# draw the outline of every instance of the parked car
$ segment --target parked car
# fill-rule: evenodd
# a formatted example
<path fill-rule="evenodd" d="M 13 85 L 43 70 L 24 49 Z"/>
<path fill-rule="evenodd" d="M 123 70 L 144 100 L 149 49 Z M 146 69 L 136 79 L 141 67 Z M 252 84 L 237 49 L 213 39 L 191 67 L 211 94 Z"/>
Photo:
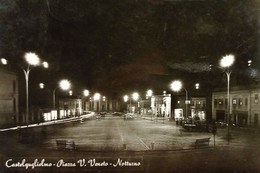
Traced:
<path fill-rule="evenodd" d="M 216 124 L 216 126 L 221 128 L 222 127 L 227 127 L 227 123 L 226 123 L 222 121 L 218 121 L 214 123 Z"/>
<path fill-rule="evenodd" d="M 95 115 L 96 119 L 100 119 L 101 117 L 101 115 L 99 114 L 97 114 Z"/>
<path fill-rule="evenodd" d="M 121 112 L 115 112 L 111 115 L 116 116 L 122 116 L 124 114 Z"/>
<path fill-rule="evenodd" d="M 195 123 L 183 123 L 182 127 L 186 130 L 189 131 L 207 132 L 212 132 L 213 129 L 217 127 L 215 125 L 204 122 L 197 122 Z"/>
<path fill-rule="evenodd" d="M 135 117 L 135 115 L 131 113 L 128 113 L 124 115 L 124 119 L 127 119 L 125 120 L 130 119 L 134 119 Z"/>
<path fill-rule="evenodd" d="M 105 117 L 106 113 L 107 112 L 100 112 L 101 117 Z"/>

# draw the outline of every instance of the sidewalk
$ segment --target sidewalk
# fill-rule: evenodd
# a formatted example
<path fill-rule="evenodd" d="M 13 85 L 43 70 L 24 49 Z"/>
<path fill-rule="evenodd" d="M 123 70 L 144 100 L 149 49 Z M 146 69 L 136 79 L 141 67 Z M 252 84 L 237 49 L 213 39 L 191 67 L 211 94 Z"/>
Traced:
<path fill-rule="evenodd" d="M 56 124 L 60 124 L 74 121 L 78 121 L 83 119 L 87 119 L 92 117 L 96 114 L 93 112 L 89 114 L 80 115 L 82 116 L 68 118 L 64 119 L 56 120 L 45 122 L 33 124 L 26 125 L 13 127 L 10 128 L 0 129 L 0 132 L 9 131 L 14 130 L 27 128 L 34 127 L 44 126 Z"/>

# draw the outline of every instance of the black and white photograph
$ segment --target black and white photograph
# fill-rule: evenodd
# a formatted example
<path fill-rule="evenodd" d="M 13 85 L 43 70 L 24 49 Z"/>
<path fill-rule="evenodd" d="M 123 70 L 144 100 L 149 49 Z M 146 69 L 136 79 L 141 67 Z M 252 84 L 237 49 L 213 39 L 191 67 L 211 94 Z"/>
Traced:
<path fill-rule="evenodd" d="M 0 173 L 7 173 L 126 173 L 260 173 L 260 0 L 254 0 L 0 0 Z"/>

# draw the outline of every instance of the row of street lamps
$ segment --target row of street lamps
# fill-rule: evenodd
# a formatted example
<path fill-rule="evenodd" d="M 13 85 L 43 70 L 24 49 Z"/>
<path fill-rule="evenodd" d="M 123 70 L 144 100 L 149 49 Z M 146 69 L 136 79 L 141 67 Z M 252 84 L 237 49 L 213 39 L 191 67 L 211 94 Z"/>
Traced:
<path fill-rule="evenodd" d="M 227 135 L 228 139 L 230 138 L 230 134 L 229 129 L 231 108 L 230 105 L 230 80 L 231 72 L 232 72 L 230 68 L 233 64 L 235 60 L 235 59 L 234 55 L 230 54 L 230 55 L 223 56 L 221 60 L 220 61 L 220 67 L 224 68 L 224 72 L 226 73 L 227 79 L 227 109 L 226 120 L 228 125 L 227 126 Z M 185 103 L 185 116 L 187 117 L 188 98 L 188 92 L 186 88 L 184 88 L 182 82 L 179 80 L 174 80 L 170 85 L 171 90 L 175 92 L 179 92 L 182 89 L 184 89 L 186 94 Z M 136 92 L 132 94 L 132 98 L 127 95 L 124 96 L 124 100 L 126 103 L 129 99 L 130 101 L 130 110 L 131 108 L 131 98 L 135 101 L 137 101 L 139 98 L 140 97 L 138 93 L 136 93 Z M 152 96 L 152 90 L 148 90 L 147 93 L 147 98 L 150 96 Z M 196 89 L 199 89 L 199 83 L 196 83 L 195 86 Z M 248 66 L 251 66 L 252 61 L 250 59 L 248 62 Z"/>

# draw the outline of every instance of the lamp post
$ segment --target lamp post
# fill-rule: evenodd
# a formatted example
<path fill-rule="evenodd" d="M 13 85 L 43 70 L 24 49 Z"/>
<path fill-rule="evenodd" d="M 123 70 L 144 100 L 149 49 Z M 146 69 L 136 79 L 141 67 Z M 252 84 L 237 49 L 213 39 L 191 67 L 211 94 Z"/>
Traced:
<path fill-rule="evenodd" d="M 85 89 L 84 91 L 83 89 L 83 97 L 84 95 L 83 104 L 83 109 L 86 111 L 85 96 L 86 97 L 90 96 L 89 95 L 89 90 Z"/>
<path fill-rule="evenodd" d="M 27 68 L 22 68 L 23 71 L 25 76 L 26 88 L 26 122 L 28 125 L 29 117 L 29 92 L 28 88 L 29 78 L 29 74 L 32 68 L 32 66 L 39 66 L 41 62 L 40 63 L 40 58 L 35 53 L 29 52 L 30 53 L 25 53 L 24 57 L 28 64 Z M 47 62 L 43 62 L 42 64 L 44 68 L 48 68 L 48 64 Z"/>
<path fill-rule="evenodd" d="M 152 97 L 153 93 L 154 92 L 150 89 L 148 89 L 146 93 L 146 99 L 149 99 L 149 97 Z M 153 114 L 151 114 L 151 122 L 152 120 Z"/>
<path fill-rule="evenodd" d="M 62 90 L 66 90 L 70 89 L 71 85 L 71 84 L 68 80 L 64 79 L 65 80 L 61 80 L 59 83 L 59 86 L 54 89 L 53 92 L 53 109 L 55 109 L 55 108 L 56 103 L 55 105 L 56 98 L 56 90 L 57 88 L 61 88 Z"/>
<path fill-rule="evenodd" d="M 182 89 L 184 89 L 186 94 L 185 105 L 185 116 L 187 119 L 188 115 L 187 113 L 188 109 L 188 93 L 186 89 L 182 86 L 182 82 L 178 80 L 176 80 L 171 83 L 171 88 L 174 92 L 178 92 Z"/>
<path fill-rule="evenodd" d="M 93 97 L 94 99 L 94 101 L 98 101 L 99 102 L 98 106 L 99 105 L 98 109 L 97 110 L 99 113 L 100 111 L 100 102 L 101 95 L 99 93 L 95 93 Z"/>
<path fill-rule="evenodd" d="M 227 106 L 227 115 L 226 120 L 228 125 L 227 128 L 227 137 L 229 141 L 230 135 L 229 127 L 230 123 L 230 115 L 231 111 L 230 100 L 230 76 L 232 71 L 230 70 L 230 66 L 233 64 L 235 59 L 234 60 L 234 55 L 230 55 L 232 54 L 228 55 L 227 55 L 223 57 L 222 58 L 220 61 L 220 66 L 224 68 L 224 72 L 226 73 L 227 79 L 227 103 L 228 101 Z"/>
<path fill-rule="evenodd" d="M 123 98 L 125 103 L 127 103 L 129 99 L 128 95 L 125 95 Z M 126 106 L 127 106 L 127 105 L 126 104 Z M 126 109 L 127 111 L 127 108 Z"/>
<path fill-rule="evenodd" d="M 136 92 L 135 91 L 132 95 L 132 99 L 135 101 L 137 101 L 139 98 L 139 94 Z M 131 105 L 131 98 L 130 100 L 130 107 Z"/>

